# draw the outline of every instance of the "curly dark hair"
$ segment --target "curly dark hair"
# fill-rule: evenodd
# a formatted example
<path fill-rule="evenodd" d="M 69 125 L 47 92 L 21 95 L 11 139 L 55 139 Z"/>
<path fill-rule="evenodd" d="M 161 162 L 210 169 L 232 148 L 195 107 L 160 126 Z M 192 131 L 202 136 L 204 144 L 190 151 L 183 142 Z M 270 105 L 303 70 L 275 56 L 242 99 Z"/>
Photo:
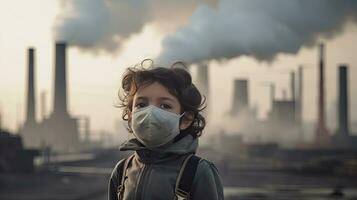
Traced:
<path fill-rule="evenodd" d="M 180 135 L 182 136 L 189 134 L 195 138 L 201 136 L 206 123 L 205 118 L 201 115 L 201 111 L 205 108 L 205 96 L 201 94 L 194 84 L 192 82 L 192 78 L 189 72 L 188 72 L 185 64 L 181 62 L 174 63 L 170 68 L 164 67 L 157 67 L 153 65 L 153 61 L 151 60 L 151 65 L 145 68 L 144 65 L 145 60 L 139 65 L 128 68 L 124 74 L 122 81 L 121 88 L 118 93 L 119 101 L 118 107 L 123 108 L 122 119 L 128 123 L 128 132 L 132 133 L 129 117 L 132 111 L 133 99 L 135 94 L 140 87 L 156 82 L 161 84 L 168 89 L 169 93 L 177 98 L 181 106 L 181 112 L 189 112 L 193 113 L 193 121 L 187 129 L 181 130 Z M 184 67 L 174 67 L 179 64 Z"/>

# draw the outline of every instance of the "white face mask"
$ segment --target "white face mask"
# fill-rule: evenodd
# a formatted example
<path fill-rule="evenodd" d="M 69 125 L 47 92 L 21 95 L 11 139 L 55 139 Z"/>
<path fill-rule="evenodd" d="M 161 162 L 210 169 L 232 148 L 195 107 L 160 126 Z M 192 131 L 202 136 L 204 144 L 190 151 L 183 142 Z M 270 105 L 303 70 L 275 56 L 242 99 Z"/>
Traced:
<path fill-rule="evenodd" d="M 150 105 L 143 108 L 140 108 L 132 113 L 132 121 L 131 126 L 134 134 L 137 139 L 143 144 L 147 147 L 151 148 L 161 146 L 168 143 L 176 137 L 180 132 L 179 126 L 180 122 L 180 118 L 185 114 L 180 115 L 164 110 L 152 105 Z"/>

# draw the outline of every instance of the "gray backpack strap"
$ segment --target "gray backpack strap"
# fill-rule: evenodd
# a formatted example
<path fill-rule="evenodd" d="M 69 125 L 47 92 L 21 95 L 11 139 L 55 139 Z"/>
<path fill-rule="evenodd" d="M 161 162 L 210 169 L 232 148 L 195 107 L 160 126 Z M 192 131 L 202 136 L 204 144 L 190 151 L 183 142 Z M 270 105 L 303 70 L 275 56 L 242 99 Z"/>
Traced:
<path fill-rule="evenodd" d="M 189 200 L 190 198 L 191 189 L 192 185 L 197 169 L 199 163 L 201 159 L 201 158 L 195 155 L 191 154 L 190 154 L 184 160 L 179 173 L 176 181 L 175 192 L 175 198 L 178 200 Z"/>
<path fill-rule="evenodd" d="M 117 167 L 118 179 L 118 186 L 117 191 L 118 199 L 121 200 L 123 197 L 124 187 L 124 183 L 127 177 L 126 174 L 127 168 L 129 164 L 134 156 L 134 154 L 129 157 L 125 159 L 124 164 L 120 165 Z M 120 179 L 120 183 L 119 181 Z"/>

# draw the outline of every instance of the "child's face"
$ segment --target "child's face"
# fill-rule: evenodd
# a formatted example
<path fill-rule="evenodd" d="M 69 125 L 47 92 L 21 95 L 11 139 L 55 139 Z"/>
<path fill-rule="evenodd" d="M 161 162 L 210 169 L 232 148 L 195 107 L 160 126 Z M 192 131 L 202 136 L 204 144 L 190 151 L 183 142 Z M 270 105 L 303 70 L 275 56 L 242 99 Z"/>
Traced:
<path fill-rule="evenodd" d="M 136 109 L 142 108 L 147 106 L 152 105 L 167 111 L 180 115 L 181 113 L 181 107 L 180 103 L 177 98 L 170 93 L 166 87 L 157 82 L 153 82 L 152 84 L 146 85 L 141 87 L 137 90 L 135 95 L 134 95 L 132 107 L 132 112 L 135 112 Z M 185 129 L 189 126 L 192 121 L 188 120 L 191 117 L 187 115 L 180 125 L 181 130 Z"/>

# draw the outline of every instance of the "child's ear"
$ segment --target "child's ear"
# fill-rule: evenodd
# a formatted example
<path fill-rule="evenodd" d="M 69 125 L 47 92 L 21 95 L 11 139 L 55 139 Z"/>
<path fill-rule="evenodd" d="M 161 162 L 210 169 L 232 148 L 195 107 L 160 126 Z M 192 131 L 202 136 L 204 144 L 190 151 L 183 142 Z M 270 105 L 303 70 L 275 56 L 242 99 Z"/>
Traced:
<path fill-rule="evenodd" d="M 184 130 L 188 128 L 193 122 L 194 118 L 194 113 L 190 111 L 189 112 L 185 112 L 185 113 L 180 124 L 180 130 Z"/>

